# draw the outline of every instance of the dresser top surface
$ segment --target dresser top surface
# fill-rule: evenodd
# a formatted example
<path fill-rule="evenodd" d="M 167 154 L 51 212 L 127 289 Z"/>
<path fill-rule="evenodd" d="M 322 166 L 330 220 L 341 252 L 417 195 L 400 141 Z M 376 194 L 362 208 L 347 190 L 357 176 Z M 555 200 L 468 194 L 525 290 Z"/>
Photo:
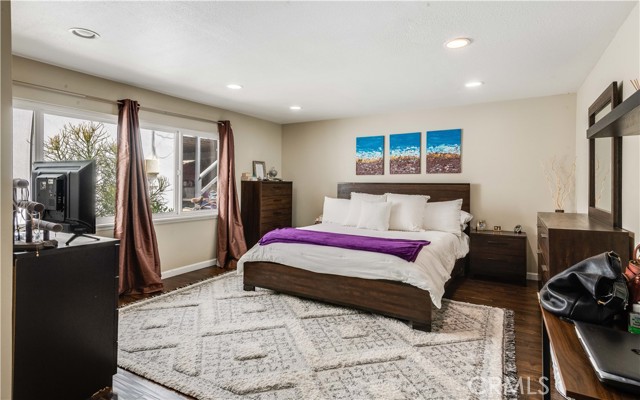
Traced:
<path fill-rule="evenodd" d="M 257 184 L 291 184 L 292 182 L 293 181 L 273 180 L 243 180 L 242 183 Z"/>
<path fill-rule="evenodd" d="M 92 234 L 93 237 L 99 238 L 99 240 L 95 240 L 91 238 L 81 236 L 77 238 L 68 245 L 64 243 L 73 236 L 67 233 L 50 233 L 52 239 L 57 240 L 57 248 L 53 249 L 49 248 L 37 251 L 33 250 L 14 250 L 14 257 L 18 258 L 37 257 L 41 254 L 54 253 L 58 251 L 66 251 L 69 249 L 75 249 L 79 247 L 85 247 L 89 246 L 93 248 L 105 246 L 109 246 L 118 245 L 120 241 L 119 239 L 104 237 L 100 237 Z"/>
<path fill-rule="evenodd" d="M 588 214 L 578 213 L 566 213 L 544 212 L 538 212 L 538 219 L 542 221 L 547 228 L 554 229 L 581 230 L 611 232 L 630 233 L 623 229 L 612 227 L 595 220 L 589 217 Z"/>

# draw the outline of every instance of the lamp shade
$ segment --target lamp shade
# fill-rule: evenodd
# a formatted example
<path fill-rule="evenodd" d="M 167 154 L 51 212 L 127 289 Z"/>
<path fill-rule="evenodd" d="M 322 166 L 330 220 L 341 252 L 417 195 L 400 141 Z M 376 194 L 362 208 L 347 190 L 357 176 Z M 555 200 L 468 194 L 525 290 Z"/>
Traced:
<path fill-rule="evenodd" d="M 159 163 L 157 159 L 146 159 L 145 162 L 145 168 L 146 174 L 151 175 L 155 175 L 159 174 Z"/>

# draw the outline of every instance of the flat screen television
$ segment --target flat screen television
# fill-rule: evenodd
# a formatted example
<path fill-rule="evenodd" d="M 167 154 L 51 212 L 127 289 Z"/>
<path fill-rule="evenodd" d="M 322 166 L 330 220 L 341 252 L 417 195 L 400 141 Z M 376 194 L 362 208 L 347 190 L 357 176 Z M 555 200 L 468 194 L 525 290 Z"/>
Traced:
<path fill-rule="evenodd" d="M 64 232 L 74 234 L 67 242 L 67 245 L 76 238 L 80 236 L 86 236 L 97 240 L 99 239 L 86 234 L 95 233 L 96 223 L 96 209 L 95 205 L 96 187 L 96 169 L 94 160 L 81 160 L 77 161 L 40 161 L 34 162 L 32 170 L 32 200 L 43 204 L 45 208 L 41 220 L 62 224 Z"/>

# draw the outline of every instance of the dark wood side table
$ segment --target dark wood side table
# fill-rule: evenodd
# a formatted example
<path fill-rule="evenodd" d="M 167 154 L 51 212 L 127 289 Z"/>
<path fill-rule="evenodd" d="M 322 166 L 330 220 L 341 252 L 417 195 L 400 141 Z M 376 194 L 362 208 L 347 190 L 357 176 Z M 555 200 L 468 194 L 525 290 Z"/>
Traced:
<path fill-rule="evenodd" d="M 574 325 L 568 321 L 562 320 L 541 307 L 542 315 L 542 336 L 543 346 L 542 357 L 543 377 L 549 386 L 551 359 L 551 346 L 557 362 L 557 375 L 562 381 L 567 396 L 577 399 L 637 399 L 637 397 L 605 385 L 599 381 L 577 336 Z M 544 400 L 550 400 L 552 396 L 549 389 L 544 395 Z"/>
<path fill-rule="evenodd" d="M 13 335 L 13 399 L 23 400 L 55 398 L 74 399 L 86 399 L 104 388 L 112 387 L 112 376 L 117 372 L 118 286 L 118 262 L 119 240 L 104 237 L 97 241 L 82 237 L 75 240 L 67 247 L 64 243 L 71 235 L 59 233 L 55 235 L 59 248 L 27 252 L 14 252 Z"/>
<path fill-rule="evenodd" d="M 470 230 L 470 272 L 472 276 L 485 276 L 493 278 L 497 280 L 504 280 L 518 283 L 526 286 L 526 263 L 527 265 L 526 251 L 527 237 L 526 233 L 516 233 L 508 231 Z"/>

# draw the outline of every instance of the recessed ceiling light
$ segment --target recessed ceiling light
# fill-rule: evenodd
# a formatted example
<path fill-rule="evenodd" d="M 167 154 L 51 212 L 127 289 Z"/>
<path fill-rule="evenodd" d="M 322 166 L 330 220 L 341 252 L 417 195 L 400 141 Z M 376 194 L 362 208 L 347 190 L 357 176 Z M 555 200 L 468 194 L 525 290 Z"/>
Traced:
<path fill-rule="evenodd" d="M 291 110 L 297 111 L 302 109 L 302 107 L 297 105 L 293 105 L 288 108 Z"/>
<path fill-rule="evenodd" d="M 471 39 L 469 38 L 457 38 L 449 41 L 445 43 L 446 48 L 455 49 L 465 47 L 471 43 Z"/>
<path fill-rule="evenodd" d="M 235 90 L 238 90 L 243 88 L 244 87 L 238 84 L 229 84 L 225 86 L 227 87 L 227 88 Z"/>
<path fill-rule="evenodd" d="M 467 83 L 464 85 L 468 88 L 478 87 L 484 84 L 484 82 L 478 81 L 471 81 Z"/>
<path fill-rule="evenodd" d="M 96 32 L 89 29 L 83 28 L 76 27 L 68 29 L 70 30 L 68 31 L 81 38 L 86 39 L 94 39 L 100 37 L 100 35 Z"/>

